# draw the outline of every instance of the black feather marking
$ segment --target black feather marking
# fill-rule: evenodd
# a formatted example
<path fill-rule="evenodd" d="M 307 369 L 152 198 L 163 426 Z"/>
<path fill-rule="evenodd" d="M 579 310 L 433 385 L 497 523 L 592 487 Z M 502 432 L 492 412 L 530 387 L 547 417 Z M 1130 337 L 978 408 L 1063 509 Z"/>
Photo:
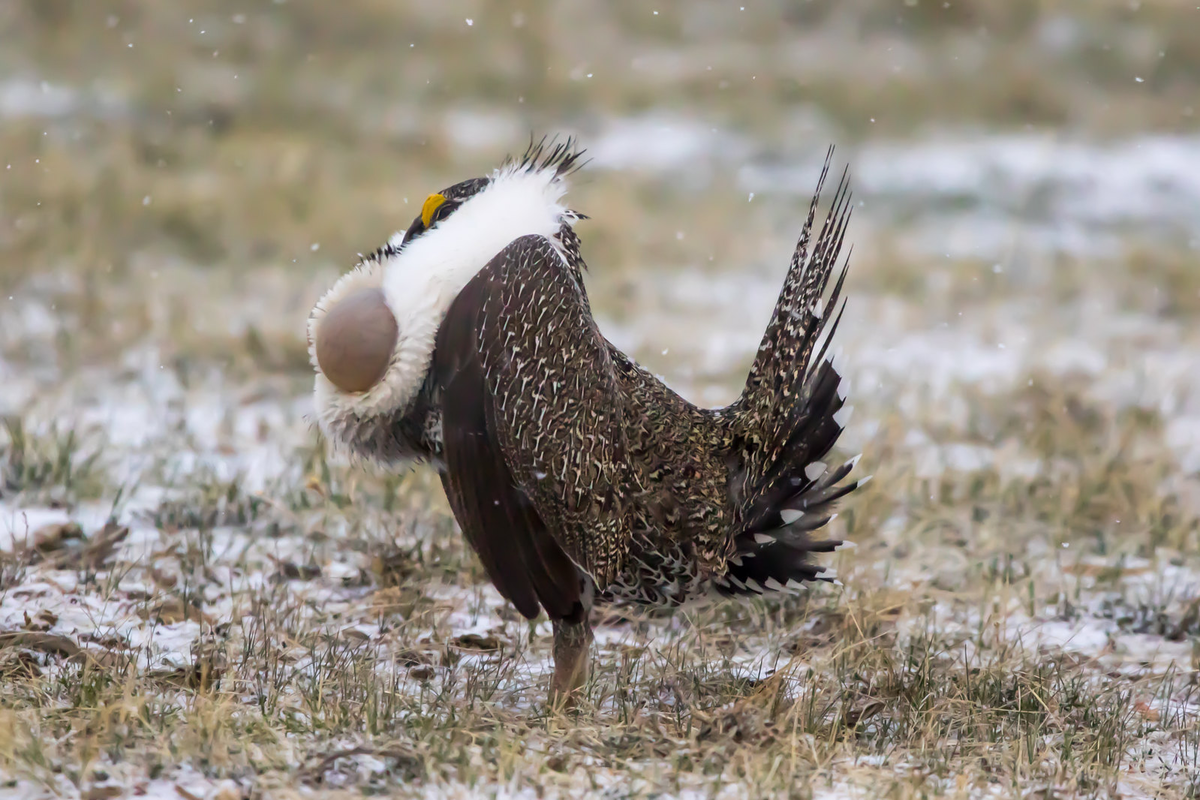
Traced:
<path fill-rule="evenodd" d="M 506 166 L 515 165 L 515 169 L 533 172 L 538 172 L 553 169 L 556 178 L 570 175 L 586 165 L 587 161 L 580 161 L 586 150 L 579 148 L 574 137 L 568 137 L 564 142 L 559 142 L 557 136 L 548 139 L 545 135 L 539 140 L 535 140 L 531 134 L 530 143 L 525 152 L 519 159 L 513 159 L 510 155 L 505 161 Z"/>
<path fill-rule="evenodd" d="M 386 259 L 399 254 L 401 248 L 393 244 L 389 241 L 361 260 L 361 264 L 374 263 L 381 263 Z"/>
<path fill-rule="evenodd" d="M 805 537 L 798 537 L 789 541 L 780 540 L 770 544 L 760 545 L 752 553 L 747 551 L 730 561 L 725 584 L 716 584 L 719 592 L 729 595 L 761 595 L 771 591 L 794 590 L 798 584 L 814 581 L 832 582 L 837 579 L 833 572 L 822 566 L 807 561 L 808 554 L 830 552 L 843 543 L 836 541 L 811 542 Z"/>
<path fill-rule="evenodd" d="M 742 425 L 745 451 L 738 476 L 742 500 L 734 543 L 736 555 L 728 567 L 729 591 L 759 593 L 754 587 L 792 586 L 788 581 L 833 580 L 831 574 L 808 561 L 809 554 L 829 552 L 843 543 L 835 540 L 815 541 L 809 535 L 829 522 L 832 502 L 856 488 L 858 483 L 839 485 L 853 466 L 853 461 L 810 478 L 805 471 L 829 453 L 843 430 L 835 418 L 844 401 L 839 389 L 843 378 L 825 356 L 846 308 L 841 296 L 849 266 L 844 264 L 831 289 L 823 314 L 815 307 L 825 294 L 843 246 L 852 209 L 848 170 L 842 171 L 827 215 L 813 237 L 817 210 L 834 152 L 830 147 L 775 308 L 735 412 Z M 784 513 L 803 512 L 789 524 L 784 522 Z"/>

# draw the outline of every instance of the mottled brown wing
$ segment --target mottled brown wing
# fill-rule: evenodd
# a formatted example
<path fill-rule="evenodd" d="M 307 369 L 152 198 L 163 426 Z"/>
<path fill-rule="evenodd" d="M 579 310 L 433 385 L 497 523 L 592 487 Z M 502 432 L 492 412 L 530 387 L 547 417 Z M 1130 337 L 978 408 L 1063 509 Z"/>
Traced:
<path fill-rule="evenodd" d="M 575 567 L 553 540 L 527 496 L 517 486 L 492 432 L 487 390 L 470 325 L 456 325 L 439 338 L 438 356 L 449 354 L 456 363 L 441 362 L 451 370 L 443 387 L 443 456 L 447 467 L 441 477 L 450 505 L 470 545 L 476 551 L 494 585 L 526 618 L 536 618 L 543 606 L 552 618 L 575 618 L 581 613 L 579 580 Z"/>
<path fill-rule="evenodd" d="M 443 388 L 443 434 L 448 493 L 464 531 L 498 589 L 525 613 L 532 594 L 545 606 L 548 596 L 568 596 L 557 553 L 562 553 L 604 587 L 622 567 L 629 542 L 624 512 L 626 494 L 636 491 L 626 458 L 622 420 L 624 406 L 607 346 L 590 315 L 584 291 L 552 244 L 542 236 L 526 236 L 514 241 L 475 276 L 451 305 L 439 332 L 434 368 Z"/>

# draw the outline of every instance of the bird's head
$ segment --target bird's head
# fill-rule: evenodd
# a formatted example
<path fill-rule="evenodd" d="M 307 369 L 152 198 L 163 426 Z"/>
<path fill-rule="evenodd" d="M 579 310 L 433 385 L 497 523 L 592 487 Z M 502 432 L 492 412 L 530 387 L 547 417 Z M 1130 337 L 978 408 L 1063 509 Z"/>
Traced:
<path fill-rule="evenodd" d="M 388 426 L 409 411 L 426 379 L 438 328 L 452 301 L 478 271 L 515 238 L 535 233 L 557 240 L 563 228 L 581 216 L 560 204 L 566 189 L 565 177 L 577 167 L 581 153 L 570 140 L 563 144 L 536 143 L 519 159 L 510 159 L 490 176 L 463 181 L 426 197 L 410 226 L 339 279 L 312 309 L 307 326 L 310 359 L 315 370 L 315 400 L 319 425 L 330 439 L 387 462 L 415 456 L 398 443 L 389 447 Z"/>

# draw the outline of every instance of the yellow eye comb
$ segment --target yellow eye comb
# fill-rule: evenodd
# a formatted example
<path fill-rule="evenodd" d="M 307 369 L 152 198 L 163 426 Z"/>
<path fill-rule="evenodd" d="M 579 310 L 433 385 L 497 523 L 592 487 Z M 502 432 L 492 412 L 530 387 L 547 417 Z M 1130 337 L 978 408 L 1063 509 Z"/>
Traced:
<path fill-rule="evenodd" d="M 435 193 L 427 197 L 423 204 L 421 211 L 421 219 L 424 226 L 428 229 L 433 222 L 433 218 L 438 209 L 446 202 L 446 198 L 440 193 Z"/>

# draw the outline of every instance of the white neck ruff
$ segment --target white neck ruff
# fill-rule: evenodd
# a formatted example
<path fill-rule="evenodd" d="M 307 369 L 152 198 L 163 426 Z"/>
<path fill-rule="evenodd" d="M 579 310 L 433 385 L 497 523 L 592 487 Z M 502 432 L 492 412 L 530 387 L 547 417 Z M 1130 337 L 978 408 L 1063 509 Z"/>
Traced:
<path fill-rule="evenodd" d="M 562 223 L 571 219 L 559 201 L 567 189 L 564 181 L 552 169 L 535 171 L 513 166 L 497 170 L 488 186 L 465 202 L 431 229 L 408 243 L 395 255 L 360 265 L 339 279 L 314 307 L 308 322 L 309 357 L 317 373 L 315 381 L 315 403 L 320 428 L 331 438 L 349 422 L 403 411 L 419 391 L 430 364 L 438 328 L 455 297 L 489 260 L 515 239 L 534 233 L 554 240 Z M 359 289 L 380 286 L 398 325 L 398 339 L 383 380 L 365 392 L 347 393 L 335 386 L 321 372 L 315 356 L 314 334 L 320 321 L 333 305 Z M 403 231 L 393 236 L 390 243 L 399 248 L 403 235 Z"/>

